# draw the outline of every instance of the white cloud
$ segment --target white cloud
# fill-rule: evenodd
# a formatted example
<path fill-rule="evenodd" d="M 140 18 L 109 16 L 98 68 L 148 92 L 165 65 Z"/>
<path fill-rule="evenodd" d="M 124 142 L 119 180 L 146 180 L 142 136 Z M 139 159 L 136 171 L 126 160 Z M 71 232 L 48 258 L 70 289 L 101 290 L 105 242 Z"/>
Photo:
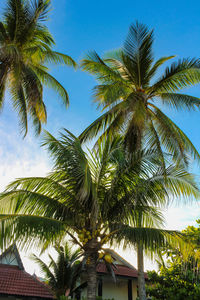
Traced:
<path fill-rule="evenodd" d="M 166 228 L 176 230 L 181 230 L 190 225 L 195 225 L 196 222 L 195 222 L 199 217 L 199 204 L 194 202 L 195 203 L 184 205 L 186 206 L 173 206 L 168 209 L 165 213 L 165 217 L 167 222 L 166 227 Z"/>
<path fill-rule="evenodd" d="M 50 164 L 48 160 L 43 148 L 42 150 L 39 146 L 39 139 L 28 137 L 22 141 L 22 137 L 11 134 L 5 134 L 0 128 L 0 136 L 2 141 L 0 151 L 0 162 L 1 160 L 0 169 L 0 190 L 2 191 L 6 186 L 9 183 L 17 178 L 23 177 L 34 176 L 44 176 L 50 169 Z"/>
<path fill-rule="evenodd" d="M 44 149 L 41 149 L 39 145 L 41 139 L 32 137 L 29 134 L 25 139 L 13 132 L 5 131 L 1 123 L 0 132 L 1 141 L 0 156 L 0 191 L 3 191 L 8 184 L 17 178 L 35 176 L 45 176 L 50 170 L 50 163 Z M 35 270 L 39 274 L 38 267 L 31 261 L 29 257 L 29 253 L 22 252 L 21 254 L 24 265 L 27 271 L 32 274 Z"/>

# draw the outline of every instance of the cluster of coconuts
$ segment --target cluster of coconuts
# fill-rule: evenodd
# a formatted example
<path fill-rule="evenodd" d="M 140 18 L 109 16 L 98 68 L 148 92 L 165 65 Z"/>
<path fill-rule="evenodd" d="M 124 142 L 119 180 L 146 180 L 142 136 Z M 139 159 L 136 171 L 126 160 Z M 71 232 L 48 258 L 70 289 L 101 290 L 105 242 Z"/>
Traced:
<path fill-rule="evenodd" d="M 95 238 L 101 243 L 101 245 L 105 243 L 109 240 L 109 235 L 103 234 L 101 234 L 102 227 L 92 232 L 88 231 L 84 228 L 83 229 L 78 231 L 78 236 L 79 240 L 83 245 L 87 244 L 87 242 Z M 106 262 L 111 263 L 113 262 L 112 256 L 109 253 L 102 251 L 100 252 L 99 253 L 99 259 L 104 259 Z M 89 257 L 87 260 L 87 264 L 89 263 L 90 259 Z"/>
<path fill-rule="evenodd" d="M 90 232 L 84 229 L 81 231 L 79 231 L 78 236 L 80 242 L 84 244 L 86 244 L 92 237 Z"/>
<path fill-rule="evenodd" d="M 99 255 L 99 259 L 104 259 L 106 262 L 111 263 L 113 262 L 112 256 L 108 253 L 106 252 L 100 252 Z"/>
<path fill-rule="evenodd" d="M 99 254 L 99 260 L 104 259 L 106 262 L 111 264 L 113 262 L 113 258 L 112 257 L 109 253 L 101 251 Z M 88 265 L 90 262 L 90 258 L 89 256 L 86 262 Z"/>
<path fill-rule="evenodd" d="M 78 232 L 78 237 L 80 242 L 84 245 L 90 240 L 96 238 L 102 243 L 100 244 L 106 243 L 109 239 L 109 237 L 108 236 L 104 234 L 103 235 L 99 232 L 101 232 L 101 228 L 98 229 L 92 232 L 88 231 L 84 228 Z"/>

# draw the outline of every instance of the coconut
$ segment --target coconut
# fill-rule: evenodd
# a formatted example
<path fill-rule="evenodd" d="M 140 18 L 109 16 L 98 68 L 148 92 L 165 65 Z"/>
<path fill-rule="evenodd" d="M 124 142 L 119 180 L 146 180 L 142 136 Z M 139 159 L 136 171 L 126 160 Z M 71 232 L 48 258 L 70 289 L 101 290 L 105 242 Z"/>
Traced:
<path fill-rule="evenodd" d="M 106 262 L 111 263 L 112 263 L 113 260 L 110 254 L 106 253 L 108 254 L 105 254 L 104 258 Z"/>
<path fill-rule="evenodd" d="M 104 255 L 105 254 L 101 252 L 100 254 L 99 252 L 99 259 L 102 259 Z"/>

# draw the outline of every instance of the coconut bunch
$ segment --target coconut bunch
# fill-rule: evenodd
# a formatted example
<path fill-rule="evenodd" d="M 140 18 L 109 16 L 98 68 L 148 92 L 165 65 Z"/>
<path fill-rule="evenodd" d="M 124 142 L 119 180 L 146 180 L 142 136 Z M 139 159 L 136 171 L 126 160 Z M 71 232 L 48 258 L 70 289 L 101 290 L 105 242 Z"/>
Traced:
<path fill-rule="evenodd" d="M 109 253 L 102 251 L 99 253 L 99 260 L 104 260 L 108 263 L 110 264 L 113 263 L 113 259 L 111 255 Z"/>
<path fill-rule="evenodd" d="M 103 228 L 99 227 L 101 228 L 98 228 L 94 231 L 89 231 L 84 228 L 78 231 L 78 235 L 79 241 L 83 246 L 87 244 L 88 242 L 92 240 L 96 240 L 98 243 L 102 245 L 109 241 L 109 234 L 103 233 L 102 234 Z"/>

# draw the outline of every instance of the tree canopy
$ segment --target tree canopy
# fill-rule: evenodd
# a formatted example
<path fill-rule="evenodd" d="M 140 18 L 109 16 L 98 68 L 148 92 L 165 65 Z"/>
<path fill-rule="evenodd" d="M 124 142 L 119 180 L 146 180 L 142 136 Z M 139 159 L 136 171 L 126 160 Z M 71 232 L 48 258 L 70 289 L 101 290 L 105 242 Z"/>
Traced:
<path fill-rule="evenodd" d="M 160 265 L 159 272 L 152 271 L 148 273 L 149 275 L 150 284 L 146 287 L 149 294 L 153 300 L 183 300 L 181 299 L 195 300 L 199 299 L 200 295 L 200 273 L 199 269 L 200 263 L 200 227 L 189 226 L 183 231 L 185 243 L 181 243 L 179 247 L 173 247 L 168 244 L 168 247 L 161 252 L 161 257 L 165 257 L 165 255 L 167 259 L 166 263 L 162 258 Z M 197 225 L 199 222 L 197 219 Z"/>
<path fill-rule="evenodd" d="M 5 97 L 5 91 L 8 90 L 12 101 L 13 106 L 19 115 L 21 128 L 25 136 L 28 130 L 28 118 L 32 120 L 36 133 L 40 133 L 41 129 L 41 124 L 46 122 L 47 118 L 46 109 L 43 97 L 43 86 L 53 88 L 61 97 L 66 108 L 69 103 L 68 94 L 66 90 L 49 72 L 48 68 L 50 64 L 62 64 L 75 67 L 76 63 L 71 57 L 53 50 L 55 42 L 51 34 L 48 29 L 43 23 L 47 20 L 50 7 L 50 0 L 29 0 L 25 1 L 21 0 L 7 0 L 5 9 L 1 17 L 0 28 L 0 107 L 2 110 Z"/>
<path fill-rule="evenodd" d="M 160 159 L 156 152 L 151 150 L 144 150 L 134 154 L 130 164 L 130 158 L 126 156 L 122 147 L 120 137 L 111 140 L 106 139 L 99 144 L 98 148 L 85 153 L 81 146 L 80 140 L 68 131 L 64 130 L 57 139 L 46 131 L 43 144 L 47 147 L 54 164 L 52 172 L 46 177 L 21 178 L 11 183 L 5 192 L 0 195 L 0 213 L 1 245 L 4 246 L 12 241 L 16 241 L 23 246 L 36 245 L 40 247 L 55 244 L 57 240 L 69 236 L 83 251 L 84 259 L 88 276 L 88 299 L 93 299 L 96 292 L 96 265 L 99 253 L 105 244 L 116 240 L 125 239 L 127 243 L 135 244 L 141 242 L 144 248 L 156 249 L 166 244 L 168 237 L 173 236 L 175 232 L 148 227 L 145 216 L 151 219 L 151 214 L 158 218 L 156 210 L 151 208 L 150 203 L 160 205 L 166 202 L 166 198 L 181 195 L 188 197 L 197 196 L 199 192 L 193 176 L 186 171 L 183 165 L 170 165 L 164 171 L 160 164 Z M 143 213 L 143 228 L 137 226 L 136 220 L 138 209 Z"/>
<path fill-rule="evenodd" d="M 124 138 L 125 145 L 129 152 L 140 149 L 146 145 L 153 149 L 157 149 L 161 156 L 163 151 L 171 153 L 176 160 L 182 159 L 187 163 L 188 157 L 188 153 L 194 158 L 199 160 L 200 156 L 194 146 L 189 139 L 179 127 L 164 113 L 160 107 L 169 107 L 176 110 L 181 110 L 190 111 L 199 109 L 200 99 L 180 92 L 184 89 L 200 82 L 200 63 L 199 59 L 182 59 L 174 62 L 166 68 L 161 76 L 158 76 L 160 67 L 166 62 L 174 58 L 173 54 L 172 56 L 162 57 L 155 61 L 153 49 L 154 35 L 153 30 L 149 30 L 146 26 L 137 22 L 130 26 L 128 35 L 122 48 L 110 52 L 102 58 L 95 51 L 91 51 L 81 62 L 82 69 L 94 75 L 99 84 L 95 86 L 93 90 L 94 100 L 98 108 L 101 108 L 102 115 L 85 129 L 80 136 L 81 141 L 85 141 L 101 134 L 111 136 L 121 133 Z"/>

